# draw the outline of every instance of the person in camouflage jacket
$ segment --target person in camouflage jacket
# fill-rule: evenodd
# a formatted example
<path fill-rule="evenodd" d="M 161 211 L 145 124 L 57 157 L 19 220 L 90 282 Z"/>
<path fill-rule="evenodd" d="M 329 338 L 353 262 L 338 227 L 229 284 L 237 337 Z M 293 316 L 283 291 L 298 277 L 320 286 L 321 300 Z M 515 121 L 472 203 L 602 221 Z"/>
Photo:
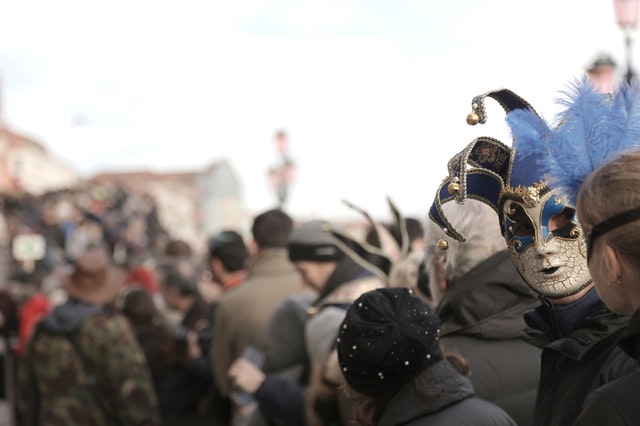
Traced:
<path fill-rule="evenodd" d="M 75 271 L 65 285 L 70 297 L 65 303 L 55 308 L 37 327 L 24 355 L 18 362 L 17 410 L 21 425 L 97 425 L 127 425 L 154 426 L 159 424 L 157 400 L 145 358 L 126 319 L 104 306 L 115 298 L 124 276 L 109 264 L 109 258 L 103 253 L 90 253 L 88 259 L 77 259 Z"/>

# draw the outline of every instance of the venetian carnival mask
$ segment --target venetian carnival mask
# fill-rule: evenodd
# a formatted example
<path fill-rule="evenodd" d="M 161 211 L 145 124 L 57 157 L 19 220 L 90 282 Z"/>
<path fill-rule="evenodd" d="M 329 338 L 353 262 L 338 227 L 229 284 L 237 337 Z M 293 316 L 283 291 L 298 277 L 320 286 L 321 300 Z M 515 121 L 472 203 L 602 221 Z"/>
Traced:
<path fill-rule="evenodd" d="M 592 281 L 587 266 L 586 247 L 580 226 L 576 221 L 575 212 L 561 197 L 551 191 L 545 186 L 529 187 L 523 197 L 508 195 L 502 203 L 501 218 L 510 256 L 519 273 L 532 289 L 549 299 L 557 299 L 577 293 Z"/>
<path fill-rule="evenodd" d="M 575 294 L 590 284 L 591 280 L 587 265 L 586 248 L 581 228 L 575 218 L 575 209 L 545 183 L 548 169 L 542 166 L 543 151 L 532 154 L 523 154 L 522 144 L 534 143 L 552 133 L 552 129 L 542 121 L 528 103 L 509 90 L 501 89 L 475 97 L 472 102 L 472 113 L 466 118 L 469 124 L 485 123 L 486 117 L 484 106 L 484 97 L 490 97 L 498 101 L 508 114 L 526 113 L 529 127 L 525 130 L 531 134 L 515 134 L 512 148 L 493 138 L 487 137 L 478 137 L 448 162 L 449 176 L 441 183 L 429 213 L 429 218 L 441 227 L 445 235 L 460 241 L 466 240 L 448 220 L 441 205 L 452 200 L 462 205 L 469 198 L 484 202 L 495 210 L 513 262 L 521 276 L 532 289 L 548 299 L 559 299 Z M 438 243 L 439 248 L 446 249 L 448 243 L 444 237 Z"/>

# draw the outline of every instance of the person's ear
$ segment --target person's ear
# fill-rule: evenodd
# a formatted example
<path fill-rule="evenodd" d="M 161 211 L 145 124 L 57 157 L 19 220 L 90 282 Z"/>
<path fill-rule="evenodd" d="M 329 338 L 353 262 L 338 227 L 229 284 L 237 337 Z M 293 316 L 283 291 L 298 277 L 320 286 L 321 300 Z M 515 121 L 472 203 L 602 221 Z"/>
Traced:
<path fill-rule="evenodd" d="M 247 247 L 247 248 L 251 257 L 252 257 L 256 256 L 259 250 L 259 248 L 257 242 L 253 239 L 252 239 L 248 242 Z"/>
<path fill-rule="evenodd" d="M 609 283 L 619 283 L 622 276 L 623 270 L 623 265 L 618 253 L 611 245 L 605 244 L 604 251 L 605 260 L 605 265 L 607 268 L 608 273 L 607 277 Z"/>
<path fill-rule="evenodd" d="M 224 269 L 222 269 L 224 266 L 220 259 L 214 257 L 214 258 L 211 259 L 210 264 L 211 269 L 214 273 L 218 273 Z"/>

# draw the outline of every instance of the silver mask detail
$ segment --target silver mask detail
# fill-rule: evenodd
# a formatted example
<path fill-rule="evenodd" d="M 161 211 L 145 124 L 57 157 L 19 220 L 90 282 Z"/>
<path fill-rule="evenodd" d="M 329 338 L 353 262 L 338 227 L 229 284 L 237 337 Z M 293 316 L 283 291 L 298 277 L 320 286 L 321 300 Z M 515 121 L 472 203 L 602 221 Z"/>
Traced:
<path fill-rule="evenodd" d="M 536 204 L 509 199 L 504 202 L 502 212 L 505 235 L 512 260 L 518 271 L 530 287 L 543 296 L 550 299 L 559 299 L 576 293 L 588 285 L 591 281 L 586 258 L 586 246 L 580 226 L 576 221 L 574 210 L 555 194 L 550 192 L 540 197 Z"/>

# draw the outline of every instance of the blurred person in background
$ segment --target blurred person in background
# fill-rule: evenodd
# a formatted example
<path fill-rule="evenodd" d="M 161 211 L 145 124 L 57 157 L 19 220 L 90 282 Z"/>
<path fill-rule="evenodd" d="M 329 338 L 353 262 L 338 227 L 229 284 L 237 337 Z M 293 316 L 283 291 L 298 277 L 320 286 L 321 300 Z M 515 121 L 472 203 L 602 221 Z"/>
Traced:
<path fill-rule="evenodd" d="M 122 424 L 155 425 L 159 424 L 157 399 L 145 357 L 126 319 L 114 311 L 113 306 L 117 295 L 124 283 L 125 273 L 113 263 L 104 245 L 91 245 L 76 257 L 72 272 L 64 278 L 64 287 L 68 294 L 67 301 L 54 309 L 37 327 L 23 357 L 18 362 L 18 413 L 21 424 L 77 425 L 118 423 Z"/>
<path fill-rule="evenodd" d="M 207 358 L 203 357 L 195 339 L 188 337 L 188 341 L 177 339 L 175 329 L 157 308 L 152 297 L 146 290 L 139 288 L 129 288 L 120 296 L 119 307 L 130 323 L 138 341 L 144 351 L 158 397 L 162 426 L 177 425 L 197 425 L 212 424 L 216 421 L 223 425 L 228 419 L 228 408 L 223 406 L 209 407 L 204 405 L 210 403 L 206 394 L 211 385 Z M 187 340 L 187 335 L 181 337 Z"/>
<path fill-rule="evenodd" d="M 338 330 L 338 326 L 344 317 L 345 309 L 363 292 L 386 285 L 382 279 L 347 255 L 337 245 L 332 232 L 338 229 L 332 224 L 323 220 L 310 220 L 296 227 L 292 233 L 288 243 L 289 258 L 301 276 L 305 286 L 313 290 L 316 296 L 308 310 L 309 317 L 304 327 L 304 340 L 310 367 L 308 392 L 304 396 L 304 418 L 306 423 L 312 425 L 333 422 L 340 424 L 348 424 L 352 418 L 351 406 L 342 398 L 334 377 L 325 375 L 330 369 L 333 374 L 337 359 L 334 343 Z"/>
<path fill-rule="evenodd" d="M 243 282 L 247 276 L 247 272 L 249 256 L 249 252 L 243 238 L 238 232 L 231 230 L 226 230 L 218 233 L 209 240 L 208 247 L 208 259 L 207 263 L 212 276 L 213 284 L 220 286 L 220 291 L 223 292 L 232 288 Z"/>
<path fill-rule="evenodd" d="M 223 396 L 229 397 L 233 396 L 235 389 L 228 376 L 229 368 L 234 360 L 240 357 L 248 350 L 264 354 L 267 348 L 268 334 L 267 330 L 269 319 L 278 305 L 289 296 L 306 292 L 301 283 L 300 277 L 287 257 L 287 243 L 293 227 L 293 221 L 290 216 L 280 209 L 271 209 L 259 214 L 254 218 L 251 229 L 252 239 L 249 244 L 250 257 L 246 280 L 222 293 L 216 306 L 216 314 L 214 322 L 214 335 L 211 358 L 215 379 L 218 389 Z M 254 401 L 237 398 L 233 402 L 234 424 L 245 423 L 257 405 Z"/>

